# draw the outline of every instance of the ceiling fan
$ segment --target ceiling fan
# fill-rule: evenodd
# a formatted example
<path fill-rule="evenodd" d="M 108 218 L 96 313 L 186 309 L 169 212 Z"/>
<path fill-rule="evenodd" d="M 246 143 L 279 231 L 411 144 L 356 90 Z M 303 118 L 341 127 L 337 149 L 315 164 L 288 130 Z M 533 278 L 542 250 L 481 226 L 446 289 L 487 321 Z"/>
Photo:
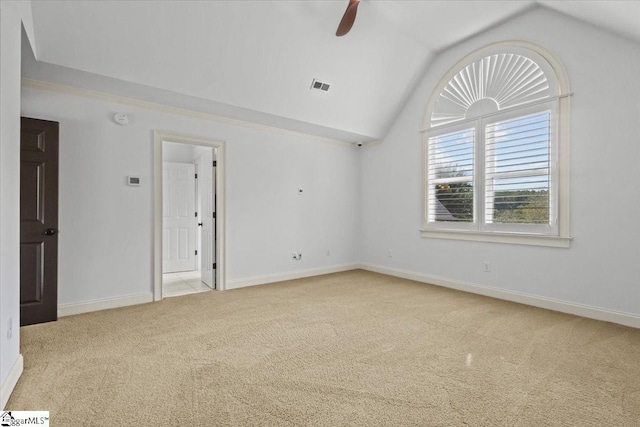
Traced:
<path fill-rule="evenodd" d="M 361 0 L 349 0 L 347 8 L 340 22 L 336 32 L 336 36 L 340 37 L 346 35 L 351 29 L 354 23 L 358 6 Z"/>

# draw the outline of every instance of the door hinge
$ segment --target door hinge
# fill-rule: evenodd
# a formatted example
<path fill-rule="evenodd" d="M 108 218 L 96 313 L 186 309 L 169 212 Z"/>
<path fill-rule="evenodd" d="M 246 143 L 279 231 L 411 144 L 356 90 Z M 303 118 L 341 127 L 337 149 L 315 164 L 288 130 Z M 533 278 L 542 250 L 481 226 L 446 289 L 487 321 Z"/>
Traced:
<path fill-rule="evenodd" d="M 213 263 L 212 268 L 215 269 L 216 269 L 216 263 Z"/>
<path fill-rule="evenodd" d="M 214 160 L 212 163 L 212 166 L 215 167 L 217 166 L 217 161 Z"/>
<path fill-rule="evenodd" d="M 196 211 L 195 213 L 195 217 L 197 218 L 198 217 L 198 213 Z"/>
<path fill-rule="evenodd" d="M 198 255 L 198 251 L 196 249 L 195 251 L 195 255 Z"/>
<path fill-rule="evenodd" d="M 216 216 L 216 212 L 213 212 L 212 218 L 213 217 L 215 220 Z"/>
<path fill-rule="evenodd" d="M 198 174 L 196 172 L 195 177 L 196 180 L 198 178 Z"/>

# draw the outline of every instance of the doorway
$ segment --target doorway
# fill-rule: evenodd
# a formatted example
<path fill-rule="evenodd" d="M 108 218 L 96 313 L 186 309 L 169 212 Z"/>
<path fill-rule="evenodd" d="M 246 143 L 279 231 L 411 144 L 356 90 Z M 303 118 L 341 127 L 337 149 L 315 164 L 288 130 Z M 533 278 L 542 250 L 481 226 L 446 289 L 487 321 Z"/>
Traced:
<path fill-rule="evenodd" d="M 224 208 L 223 161 L 224 147 L 222 142 L 166 132 L 155 132 L 154 159 L 154 301 L 167 297 L 224 288 Z"/>
<path fill-rule="evenodd" d="M 216 148 L 190 144 L 166 141 L 162 141 L 163 158 L 162 185 L 163 191 L 162 262 L 163 283 L 162 289 L 163 297 L 176 296 L 216 289 L 215 265 L 215 223 L 216 219 L 215 202 Z"/>

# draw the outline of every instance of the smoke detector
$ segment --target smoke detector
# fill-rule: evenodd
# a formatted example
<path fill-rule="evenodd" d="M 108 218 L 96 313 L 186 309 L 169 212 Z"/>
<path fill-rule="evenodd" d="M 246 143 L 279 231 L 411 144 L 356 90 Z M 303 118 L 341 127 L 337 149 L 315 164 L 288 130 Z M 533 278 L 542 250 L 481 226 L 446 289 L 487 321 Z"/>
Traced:
<path fill-rule="evenodd" d="M 327 92 L 329 89 L 331 85 L 329 83 L 323 82 L 320 81 L 314 78 L 311 85 L 310 89 L 320 90 L 323 91 Z"/>
<path fill-rule="evenodd" d="M 118 124 L 123 126 L 129 123 L 129 119 L 127 115 L 123 113 L 116 113 L 114 116 L 114 121 Z"/>

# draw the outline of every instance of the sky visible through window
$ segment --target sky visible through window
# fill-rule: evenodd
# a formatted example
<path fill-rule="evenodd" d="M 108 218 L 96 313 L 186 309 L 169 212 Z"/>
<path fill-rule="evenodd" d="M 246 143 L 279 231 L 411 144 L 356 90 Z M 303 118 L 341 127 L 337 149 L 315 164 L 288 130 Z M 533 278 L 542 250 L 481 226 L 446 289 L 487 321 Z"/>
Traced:
<path fill-rule="evenodd" d="M 430 168 L 428 177 L 431 187 L 429 201 L 429 219 L 433 221 L 444 221 L 473 222 L 474 217 L 473 194 L 475 127 L 435 137 L 430 139 L 429 150 L 429 160 Z"/>
<path fill-rule="evenodd" d="M 549 149 L 550 111 L 545 111 L 487 125 L 485 134 L 486 154 L 485 168 L 486 170 L 485 221 L 496 223 L 528 223 L 543 224 L 549 222 L 549 164 L 550 156 Z"/>
<path fill-rule="evenodd" d="M 534 223 L 541 224 L 549 222 L 549 163 L 550 111 L 546 111 L 487 124 L 484 131 L 485 145 L 485 221 L 489 223 Z M 429 142 L 429 180 L 432 187 L 429 202 L 430 220 L 473 222 L 474 136 L 474 127 L 431 138 Z"/>

